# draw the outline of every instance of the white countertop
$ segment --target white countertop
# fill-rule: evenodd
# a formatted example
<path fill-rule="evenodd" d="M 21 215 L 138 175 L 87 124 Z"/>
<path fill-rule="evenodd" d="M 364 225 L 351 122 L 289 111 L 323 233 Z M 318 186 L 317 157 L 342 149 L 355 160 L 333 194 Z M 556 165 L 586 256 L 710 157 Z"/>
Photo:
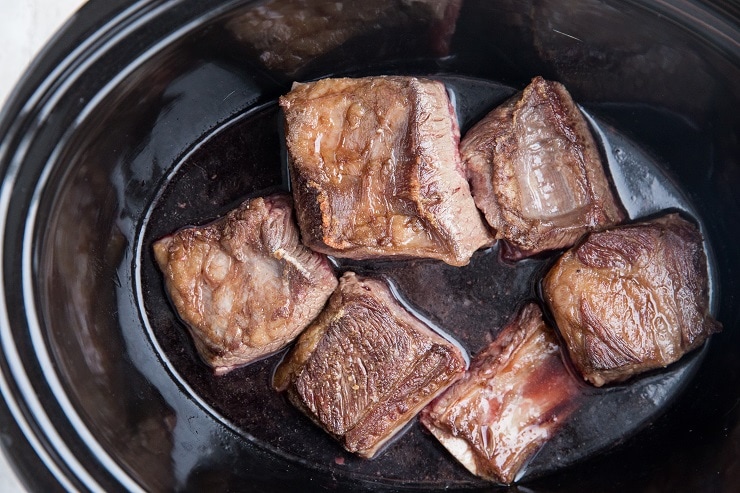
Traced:
<path fill-rule="evenodd" d="M 0 0 L 0 44 L 3 48 L 0 52 L 0 104 L 4 103 L 6 98 L 34 57 L 47 41 L 86 0 Z"/>
<path fill-rule="evenodd" d="M 0 105 L 4 105 L 6 99 L 33 58 L 46 42 L 79 7 L 83 4 L 85 0 L 0 0 L 0 72 Z M 0 453 L 0 493 L 22 492 L 24 489 L 10 467 L 4 454 Z"/>

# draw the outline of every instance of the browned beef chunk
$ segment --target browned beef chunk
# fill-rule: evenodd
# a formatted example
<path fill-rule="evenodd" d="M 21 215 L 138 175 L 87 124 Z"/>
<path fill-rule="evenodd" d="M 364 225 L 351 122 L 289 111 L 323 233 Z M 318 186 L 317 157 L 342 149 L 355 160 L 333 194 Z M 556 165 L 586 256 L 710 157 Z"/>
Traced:
<path fill-rule="evenodd" d="M 350 272 L 341 277 L 339 286 L 321 315 L 300 337 L 292 350 L 276 371 L 274 385 L 279 390 L 287 390 L 290 400 L 320 426 L 340 441 L 348 451 L 370 458 L 429 402 L 464 372 L 466 362 L 459 348 L 436 333 L 404 309 L 392 296 L 387 285 L 380 281 L 361 277 Z"/>
<path fill-rule="evenodd" d="M 467 171 L 476 205 L 483 211 L 488 222 L 496 231 L 496 238 L 504 240 L 504 255 L 510 259 L 520 259 L 543 251 L 571 247 L 584 233 L 616 224 L 624 219 L 624 213 L 612 193 L 593 137 L 584 118 L 567 91 L 561 84 L 536 77 L 523 91 L 495 109 L 469 131 L 461 143 L 461 152 Z"/>
<path fill-rule="evenodd" d="M 531 303 L 522 308 L 514 321 L 507 325 L 490 345 L 474 358 L 466 374 L 423 410 L 420 417 L 421 421 L 458 460 L 473 474 L 502 483 L 512 483 L 521 469 L 577 407 L 581 393 L 579 384 L 566 368 L 560 354 L 559 342 L 553 330 L 544 323 L 541 310 L 536 304 Z"/>
<path fill-rule="evenodd" d="M 543 292 L 574 363 L 585 379 L 598 386 L 611 382 L 622 381 L 643 371 L 666 366 L 698 346 L 710 335 L 722 328 L 709 314 L 707 269 L 701 234 L 696 226 L 674 213 L 660 218 L 591 234 L 580 244 L 565 253 L 552 268 L 544 279 Z"/>
<path fill-rule="evenodd" d="M 288 344 L 318 315 L 337 284 L 336 276 L 324 256 L 311 251 L 300 244 L 292 215 L 292 204 L 289 195 L 278 194 L 269 197 L 249 200 L 220 220 L 202 227 L 189 227 L 158 240 L 154 245 L 155 257 L 162 271 L 171 301 L 192 335 L 197 349 L 204 360 L 220 374 L 276 351 Z"/>
<path fill-rule="evenodd" d="M 291 176 L 298 220 L 304 243 L 314 250 L 340 257 L 360 259 L 395 256 L 436 258 L 453 265 L 466 265 L 474 251 L 492 240 L 474 204 L 462 167 L 458 151 L 459 129 L 444 86 L 441 82 L 407 77 L 381 77 L 355 79 L 326 79 L 306 84 L 298 84 L 279 101 L 285 112 L 287 145 L 291 164 Z"/>

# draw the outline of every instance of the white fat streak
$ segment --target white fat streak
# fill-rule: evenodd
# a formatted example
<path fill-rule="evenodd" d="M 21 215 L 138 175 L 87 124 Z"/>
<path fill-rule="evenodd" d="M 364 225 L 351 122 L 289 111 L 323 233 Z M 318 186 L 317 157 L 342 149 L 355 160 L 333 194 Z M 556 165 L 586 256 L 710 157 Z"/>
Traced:
<path fill-rule="evenodd" d="M 310 278 L 310 273 L 296 258 L 296 257 L 287 252 L 284 248 L 281 247 L 274 251 L 273 254 L 278 259 L 284 260 L 296 268 L 300 272 L 302 276 L 306 278 Z"/>
<path fill-rule="evenodd" d="M 321 142 L 323 135 L 324 134 L 319 133 L 315 141 L 314 142 L 314 153 L 316 154 L 320 154 L 320 150 Z"/>

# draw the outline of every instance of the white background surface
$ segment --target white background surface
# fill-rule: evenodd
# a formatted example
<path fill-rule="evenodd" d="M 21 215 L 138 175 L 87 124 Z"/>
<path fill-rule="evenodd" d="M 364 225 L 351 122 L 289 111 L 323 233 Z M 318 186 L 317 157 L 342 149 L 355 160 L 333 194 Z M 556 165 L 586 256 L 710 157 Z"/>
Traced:
<path fill-rule="evenodd" d="M 58 28 L 83 4 L 85 0 L 0 0 L 0 104 L 4 103 L 7 96 L 35 55 Z"/>
<path fill-rule="evenodd" d="M 33 58 L 47 41 L 86 0 L 0 0 L 0 106 L 4 105 L 9 94 Z M 11 493 L 24 491 L 21 485 L 10 467 L 4 454 L 0 454 L 0 493 Z"/>

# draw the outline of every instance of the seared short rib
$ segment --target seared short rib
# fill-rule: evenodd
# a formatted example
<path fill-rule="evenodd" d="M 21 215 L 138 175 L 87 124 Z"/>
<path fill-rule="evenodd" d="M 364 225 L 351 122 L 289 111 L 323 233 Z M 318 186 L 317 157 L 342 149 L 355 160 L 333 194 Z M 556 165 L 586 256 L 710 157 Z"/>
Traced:
<path fill-rule="evenodd" d="M 279 391 L 287 390 L 289 399 L 316 423 L 342 443 L 347 450 L 370 459 L 431 400 L 465 371 L 466 361 L 459 347 L 439 335 L 407 311 L 396 301 L 385 283 L 348 272 L 341 277 L 339 286 L 319 318 L 302 334 L 275 373 L 274 385 Z"/>
<path fill-rule="evenodd" d="M 493 242 L 473 201 L 459 155 L 459 130 L 456 118 L 443 83 L 411 77 L 380 76 L 356 79 L 326 79 L 304 84 L 295 84 L 292 90 L 279 100 L 286 117 L 286 138 L 297 217 L 304 243 L 314 250 L 339 257 L 362 259 L 390 257 L 422 257 L 440 259 L 452 265 L 465 265 L 477 249 Z"/>
<path fill-rule="evenodd" d="M 659 218 L 591 234 L 580 244 L 565 253 L 546 275 L 543 284 L 544 295 L 567 346 L 572 360 L 585 379 L 597 386 L 626 379 L 644 371 L 667 366 L 704 342 L 707 337 L 721 329 L 721 325 L 713 319 L 709 312 L 707 264 L 701 233 L 695 225 L 676 214 L 669 214 Z"/>
<path fill-rule="evenodd" d="M 420 419 L 458 461 L 474 474 L 493 481 L 507 484 L 513 482 L 523 467 L 577 407 L 581 390 L 578 382 L 565 368 L 556 334 L 543 320 L 542 313 L 537 304 L 529 303 L 522 308 L 516 318 L 504 328 L 490 345 L 475 357 L 465 375 L 421 412 Z"/>
<path fill-rule="evenodd" d="M 289 343 L 318 315 L 337 284 L 336 276 L 325 257 L 308 249 L 299 243 L 298 231 L 293 219 L 291 198 L 283 193 L 268 197 L 249 200 L 216 222 L 200 227 L 187 227 L 154 243 L 155 258 L 163 274 L 169 297 L 181 319 L 188 327 L 200 355 L 216 374 L 223 374 L 238 366 L 245 364 L 277 351 Z"/>
<path fill-rule="evenodd" d="M 504 240 L 503 251 L 506 258 L 516 260 L 545 251 L 571 247 L 585 232 L 601 229 L 621 222 L 625 216 L 617 200 L 612 193 L 595 141 L 583 116 L 567 91 L 561 84 L 536 77 L 524 90 L 493 110 L 466 133 L 460 147 L 476 205 L 483 211 L 497 238 Z"/>

